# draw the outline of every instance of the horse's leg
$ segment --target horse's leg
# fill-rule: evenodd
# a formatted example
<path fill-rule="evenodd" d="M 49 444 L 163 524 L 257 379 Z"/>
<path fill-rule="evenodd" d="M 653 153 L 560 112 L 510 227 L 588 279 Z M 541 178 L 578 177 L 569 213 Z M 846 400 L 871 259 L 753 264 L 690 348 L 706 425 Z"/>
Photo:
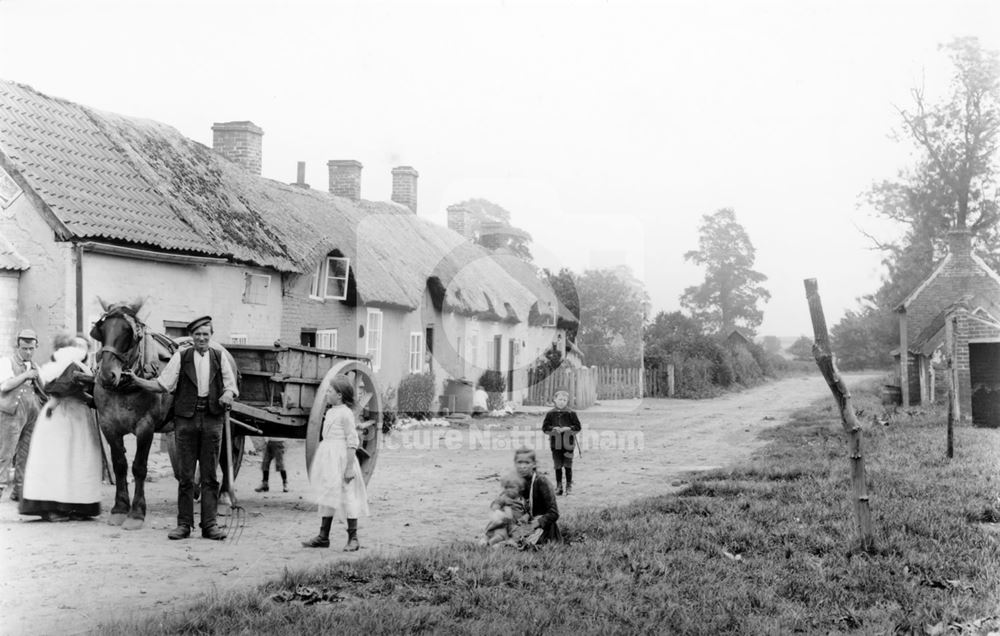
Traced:
<path fill-rule="evenodd" d="M 127 479 L 128 464 L 124 444 L 124 439 L 122 435 L 116 433 L 105 436 L 108 441 L 111 453 L 111 459 L 115 477 L 116 492 L 115 501 L 108 520 L 109 525 L 122 525 L 130 508 L 130 502 Z"/>
<path fill-rule="evenodd" d="M 136 530 L 142 528 L 146 513 L 146 504 L 144 490 L 145 481 L 147 474 L 147 463 L 154 435 L 152 422 L 148 414 L 138 422 L 136 428 L 136 453 L 132 465 L 132 469 L 135 485 L 134 495 L 128 517 L 122 525 L 123 529 L 130 530 Z"/>

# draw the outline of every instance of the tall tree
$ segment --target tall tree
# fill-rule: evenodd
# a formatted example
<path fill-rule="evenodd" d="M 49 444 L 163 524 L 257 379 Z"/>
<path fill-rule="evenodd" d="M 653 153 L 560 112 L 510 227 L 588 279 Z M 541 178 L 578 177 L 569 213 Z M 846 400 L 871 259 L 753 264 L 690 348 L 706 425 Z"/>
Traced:
<path fill-rule="evenodd" d="M 973 236 L 978 251 L 996 268 L 1000 265 L 1000 195 L 997 182 L 1000 141 L 1000 54 L 982 48 L 977 38 L 958 38 L 940 48 L 948 55 L 954 70 L 949 92 L 940 99 L 929 98 L 923 87 L 911 89 L 913 104 L 907 108 L 898 108 L 903 137 L 913 144 L 918 154 L 918 164 L 901 172 L 896 179 L 875 183 L 868 193 L 868 201 L 878 214 L 905 225 L 905 233 L 900 242 L 878 244 L 885 252 L 890 272 L 887 279 L 892 285 L 905 288 L 891 300 L 898 303 L 927 273 L 934 259 L 926 256 L 942 254 L 947 231 L 952 228 L 967 228 Z"/>
<path fill-rule="evenodd" d="M 770 300 L 770 294 L 761 284 L 768 279 L 765 275 L 754 270 L 755 250 L 745 229 L 737 221 L 732 208 L 725 208 L 704 217 L 699 229 L 699 249 L 685 253 L 685 259 L 705 267 L 705 280 L 701 285 L 688 287 L 681 297 L 681 304 L 691 312 L 692 316 L 710 331 L 725 333 L 738 326 L 754 334 L 763 319 L 763 312 L 758 306 L 758 302 Z"/>
<path fill-rule="evenodd" d="M 968 37 L 956 39 L 944 46 L 955 68 L 950 97 L 938 103 L 929 103 L 922 88 L 911 90 L 915 106 L 899 110 L 906 131 L 924 154 L 927 166 L 945 188 L 950 205 L 940 212 L 952 219 L 956 228 L 970 228 L 975 233 L 996 224 L 997 218 L 995 155 L 1000 141 L 1000 60 L 996 51 L 983 50 L 977 38 Z"/>
<path fill-rule="evenodd" d="M 577 343 L 585 353 L 587 364 L 595 365 L 636 365 L 641 360 L 643 327 L 650 300 L 642 282 L 636 278 L 626 266 L 612 268 L 587 270 L 577 278 L 576 283 L 580 306 L 580 324 Z"/>
<path fill-rule="evenodd" d="M 564 267 L 554 274 L 549 269 L 544 269 L 543 272 L 559 301 L 578 319 L 580 315 L 580 302 L 577 287 L 577 276 L 569 269 Z M 575 343 L 579 324 L 570 328 L 567 333 L 568 340 Z"/>

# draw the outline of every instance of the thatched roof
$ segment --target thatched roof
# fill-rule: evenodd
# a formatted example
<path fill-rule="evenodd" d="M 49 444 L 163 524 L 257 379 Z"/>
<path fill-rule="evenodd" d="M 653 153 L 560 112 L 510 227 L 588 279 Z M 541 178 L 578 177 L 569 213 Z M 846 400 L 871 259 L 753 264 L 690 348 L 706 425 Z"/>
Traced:
<path fill-rule="evenodd" d="M 39 93 L 27 86 L 0 80 L 0 159 L 37 194 L 59 240 L 87 239 L 184 254 L 216 256 L 292 274 L 310 275 L 321 258 L 335 249 L 351 259 L 360 302 L 414 309 L 420 305 L 429 279 L 436 277 L 445 288 L 442 309 L 504 320 L 524 320 L 542 293 L 534 276 L 525 278 L 496 262 L 489 253 L 446 228 L 427 222 L 396 203 L 359 202 L 255 176 L 203 145 L 158 122 L 115 115 Z"/>

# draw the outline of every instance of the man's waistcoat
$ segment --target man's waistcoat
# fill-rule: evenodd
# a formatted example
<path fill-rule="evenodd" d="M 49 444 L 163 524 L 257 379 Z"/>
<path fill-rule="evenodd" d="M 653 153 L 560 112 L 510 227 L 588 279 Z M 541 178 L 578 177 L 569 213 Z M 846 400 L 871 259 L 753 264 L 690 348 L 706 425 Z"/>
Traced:
<path fill-rule="evenodd" d="M 194 417 L 198 398 L 198 388 L 197 377 L 194 362 L 195 349 L 192 347 L 182 351 L 179 377 L 177 387 L 174 394 L 174 411 L 177 416 L 188 418 Z M 207 400 L 207 411 L 213 415 L 220 415 L 224 412 L 224 408 L 219 402 L 223 389 L 220 353 L 211 347 L 208 351 L 210 372 L 209 389 Z"/>
<path fill-rule="evenodd" d="M 10 391 L 0 393 L 0 413 L 13 416 L 25 402 L 31 402 L 36 408 L 40 401 L 36 391 L 34 381 L 27 381 Z M 10 364 L 15 376 L 24 372 L 27 367 L 16 355 L 9 358 L 0 358 L 0 364 Z"/>

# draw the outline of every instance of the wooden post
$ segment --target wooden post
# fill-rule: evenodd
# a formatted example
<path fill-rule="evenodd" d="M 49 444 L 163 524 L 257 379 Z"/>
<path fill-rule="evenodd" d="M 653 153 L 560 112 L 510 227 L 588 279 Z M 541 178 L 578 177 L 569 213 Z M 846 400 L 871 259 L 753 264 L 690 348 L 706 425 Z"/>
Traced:
<path fill-rule="evenodd" d="M 842 424 L 848 439 L 855 512 L 862 550 L 870 553 L 874 548 L 874 541 L 862 446 L 862 429 L 854 410 L 850 394 L 836 366 L 836 362 L 830 347 L 829 337 L 816 279 L 808 279 L 804 281 L 814 332 L 813 354 L 819 368 L 833 394 L 840 411 Z"/>
<path fill-rule="evenodd" d="M 900 334 L 900 367 L 902 406 L 905 409 L 910 406 L 909 387 L 909 355 L 908 348 L 907 317 L 904 309 L 900 314 L 899 324 Z"/>
<path fill-rule="evenodd" d="M 946 455 L 949 459 L 954 457 L 953 441 L 955 420 L 958 416 L 958 410 L 956 368 L 956 354 L 954 328 L 954 319 L 953 315 L 947 315 L 945 322 L 945 345 L 947 365 L 948 389 L 948 413 L 947 422 Z"/>

